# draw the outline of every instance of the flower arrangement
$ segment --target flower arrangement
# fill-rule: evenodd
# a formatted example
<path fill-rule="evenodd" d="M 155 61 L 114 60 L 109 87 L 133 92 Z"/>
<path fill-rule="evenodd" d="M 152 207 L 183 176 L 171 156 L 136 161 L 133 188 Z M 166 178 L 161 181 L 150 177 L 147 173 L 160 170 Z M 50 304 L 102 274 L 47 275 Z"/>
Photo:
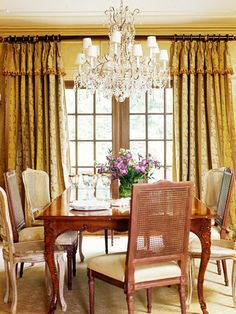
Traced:
<path fill-rule="evenodd" d="M 160 168 L 160 162 L 154 160 L 150 153 L 146 159 L 140 153 L 138 156 L 138 160 L 134 160 L 131 151 L 123 148 L 121 148 L 117 157 L 113 156 L 111 151 L 109 151 L 107 157 L 106 155 L 107 162 L 106 164 L 102 164 L 98 170 L 98 173 L 110 173 L 113 180 L 118 178 L 120 182 L 119 191 L 121 196 L 130 196 L 132 184 L 137 183 L 141 181 L 146 181 L 152 177 L 153 173 L 153 169 Z"/>

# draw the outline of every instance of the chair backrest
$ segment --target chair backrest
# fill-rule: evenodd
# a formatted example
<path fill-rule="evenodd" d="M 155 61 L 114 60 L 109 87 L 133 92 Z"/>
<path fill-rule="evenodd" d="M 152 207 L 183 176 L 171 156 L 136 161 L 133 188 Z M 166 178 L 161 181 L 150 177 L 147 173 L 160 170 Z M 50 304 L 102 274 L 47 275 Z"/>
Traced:
<path fill-rule="evenodd" d="M 218 199 L 219 199 L 219 195 L 223 176 L 223 173 L 225 168 L 223 167 L 221 168 L 210 169 L 206 174 L 205 177 L 205 186 L 204 190 L 205 190 L 202 201 L 210 208 L 214 209 L 216 211 Z"/>
<path fill-rule="evenodd" d="M 25 227 L 25 220 L 23 208 L 18 185 L 15 170 L 10 170 L 5 173 L 4 174 L 5 187 L 8 200 L 10 216 L 11 221 L 14 240 L 14 242 L 18 242 L 18 233 L 21 229 Z"/>
<path fill-rule="evenodd" d="M 230 209 L 230 202 L 232 194 L 234 183 L 234 177 L 233 173 L 229 168 L 225 168 L 223 172 L 223 175 L 217 205 L 216 211 L 217 215 L 215 219 L 215 224 L 220 226 L 221 228 L 221 238 L 225 238 L 226 230 L 228 222 Z"/>
<path fill-rule="evenodd" d="M 49 177 L 47 173 L 47 172 L 40 170 L 36 170 L 28 168 L 26 170 L 22 172 L 22 176 L 25 190 L 25 193 L 29 209 L 31 213 L 32 218 L 34 221 L 34 213 L 39 210 L 41 209 L 49 203 L 50 203 L 50 196 Z"/>
<path fill-rule="evenodd" d="M 137 184 L 133 185 L 132 196 L 131 215 L 129 232 L 128 251 L 126 262 L 126 279 L 133 277 L 132 270 L 135 265 L 141 265 L 166 261 L 178 261 L 184 274 L 188 255 L 188 243 L 192 202 L 192 188 L 193 184 L 190 182 L 172 182 L 164 180 L 155 183 Z"/>
<path fill-rule="evenodd" d="M 11 258 L 12 255 L 15 251 L 12 228 L 8 204 L 7 197 L 6 193 L 2 187 L 0 187 L 0 234 L 3 241 L 3 254 L 7 254 Z"/>

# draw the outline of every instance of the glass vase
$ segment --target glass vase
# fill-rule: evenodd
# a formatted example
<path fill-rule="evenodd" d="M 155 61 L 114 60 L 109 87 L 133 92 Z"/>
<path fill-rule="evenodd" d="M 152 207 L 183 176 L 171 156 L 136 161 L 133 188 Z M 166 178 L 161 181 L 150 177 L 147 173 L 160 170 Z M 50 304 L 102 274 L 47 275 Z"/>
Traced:
<path fill-rule="evenodd" d="M 120 182 L 119 189 L 119 195 L 120 199 L 122 197 L 131 197 L 131 194 L 132 184 L 128 183 L 124 183 Z"/>

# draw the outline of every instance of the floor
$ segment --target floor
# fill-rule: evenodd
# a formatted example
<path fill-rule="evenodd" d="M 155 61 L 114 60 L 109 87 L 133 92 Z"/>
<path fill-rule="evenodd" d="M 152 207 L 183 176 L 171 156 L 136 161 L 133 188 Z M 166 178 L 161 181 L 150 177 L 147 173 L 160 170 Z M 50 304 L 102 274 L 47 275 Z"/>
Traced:
<path fill-rule="evenodd" d="M 44 282 L 44 265 L 41 263 L 33 266 L 28 265 L 25 269 L 23 278 L 18 278 L 18 301 L 17 314 L 38 314 L 47 313 L 49 298 L 46 294 Z M 73 289 L 69 292 L 65 284 L 65 298 L 68 305 L 67 313 L 72 314 L 78 313 L 81 314 L 88 314 L 88 290 L 86 270 L 86 259 L 90 257 L 104 253 L 104 236 L 85 236 L 83 242 L 83 251 L 86 258 L 84 263 L 80 263 L 78 255 L 77 266 L 77 276 L 73 278 Z M 209 313 L 214 314 L 236 314 L 231 295 L 231 287 L 224 287 L 223 277 L 216 274 L 216 264 L 210 263 L 206 274 L 205 287 L 205 295 Z M 96 314 L 127 314 L 125 297 L 122 290 L 99 281 L 96 281 L 96 297 L 95 304 Z M 169 288 L 165 287 L 154 289 L 153 294 L 153 308 L 152 313 L 161 314 L 173 314 L 180 313 L 180 309 L 177 288 L 174 286 Z M 0 255 L 0 314 L 10 313 L 10 304 L 3 304 L 3 295 L 5 286 L 3 264 L 2 258 Z M 135 306 L 137 314 L 146 313 L 146 299 L 144 291 L 140 291 L 135 294 Z M 126 237 L 120 237 L 116 236 L 114 240 L 114 246 L 109 248 L 109 252 L 125 251 L 127 243 Z M 192 304 L 187 312 L 193 314 L 202 313 L 197 300 L 196 287 L 195 287 Z M 63 313 L 58 305 L 56 313 Z M 229 262 L 228 267 L 230 272 L 231 265 Z"/>

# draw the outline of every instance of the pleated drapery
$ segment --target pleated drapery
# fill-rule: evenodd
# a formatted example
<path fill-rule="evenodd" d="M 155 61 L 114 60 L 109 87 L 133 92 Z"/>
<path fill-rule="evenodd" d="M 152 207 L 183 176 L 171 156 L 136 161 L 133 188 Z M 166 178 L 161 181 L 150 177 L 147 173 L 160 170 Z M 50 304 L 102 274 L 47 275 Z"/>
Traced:
<path fill-rule="evenodd" d="M 209 169 L 220 167 L 230 167 L 236 174 L 236 135 L 235 130 L 232 97 L 231 74 L 233 73 L 229 54 L 228 43 L 224 41 L 210 41 L 206 42 L 198 41 L 178 41 L 171 44 L 170 63 L 173 80 L 174 108 L 174 124 L 173 169 L 174 179 L 181 180 L 192 180 L 195 184 L 195 195 L 200 198 L 202 197 L 204 188 L 204 176 Z M 235 205 L 231 205 L 231 225 L 236 229 L 236 216 Z"/>
<path fill-rule="evenodd" d="M 65 189 L 65 171 L 69 166 L 69 155 L 68 134 L 67 117 L 65 101 L 64 76 L 64 72 L 61 53 L 60 42 L 40 42 L 31 43 L 6 43 L 6 52 L 4 62 L 4 70 L 6 91 L 5 104 L 6 166 L 7 169 L 16 169 L 19 176 L 21 176 L 21 172 L 28 167 L 47 171 L 50 177 L 51 198 L 54 198 Z"/>

